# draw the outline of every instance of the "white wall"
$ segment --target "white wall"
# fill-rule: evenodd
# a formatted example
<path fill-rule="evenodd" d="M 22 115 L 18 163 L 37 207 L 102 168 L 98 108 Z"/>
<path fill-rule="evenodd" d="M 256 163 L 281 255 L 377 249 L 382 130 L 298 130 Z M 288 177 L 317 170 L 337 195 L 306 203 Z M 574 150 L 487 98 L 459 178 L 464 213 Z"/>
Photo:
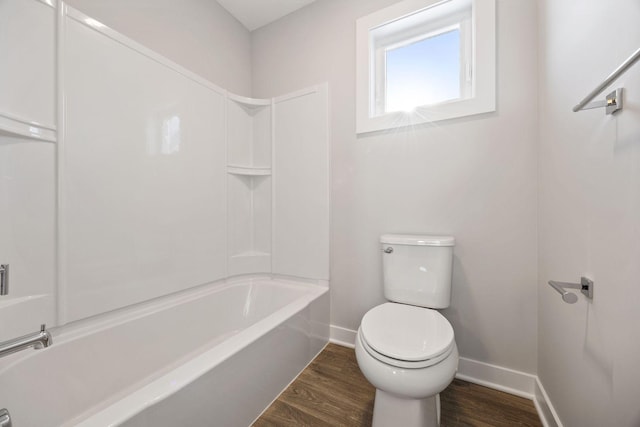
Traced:
<path fill-rule="evenodd" d="M 67 3 L 95 19 L 116 30 L 216 84 L 237 94 L 249 96 L 251 92 L 250 34 L 242 25 L 214 0 L 68 0 Z"/>
<path fill-rule="evenodd" d="M 498 109 L 496 113 L 359 137 L 355 133 L 355 19 L 391 4 L 394 0 L 322 0 L 252 33 L 253 97 L 267 97 L 325 81 L 329 81 L 332 143 L 332 251 L 331 264 L 332 324 L 355 330 L 367 310 L 383 301 L 378 236 L 383 233 L 424 232 L 452 233 L 456 238 L 452 307 L 444 313 L 452 322 L 462 356 L 527 372 L 536 371 L 536 327 L 537 209 L 536 205 L 537 155 L 537 60 L 536 3 L 532 0 L 498 0 Z"/>
<path fill-rule="evenodd" d="M 638 398 L 640 391 L 640 344 L 638 326 L 640 322 L 640 175 L 640 64 L 634 67 L 612 87 L 625 86 L 625 110 L 613 117 L 605 115 L 602 109 L 572 113 L 571 108 L 627 57 L 640 46 L 640 4 L 634 0 L 621 0 L 614 3 L 596 0 L 545 0 L 540 3 L 541 90 L 540 103 L 541 132 L 540 139 L 539 338 L 539 377 L 565 426 L 640 426 Z M 593 303 L 588 303 L 581 294 L 577 304 L 567 305 L 546 283 L 548 279 L 578 281 L 581 274 L 588 274 L 596 281 Z M 611 24 L 616 31 L 605 30 Z"/>

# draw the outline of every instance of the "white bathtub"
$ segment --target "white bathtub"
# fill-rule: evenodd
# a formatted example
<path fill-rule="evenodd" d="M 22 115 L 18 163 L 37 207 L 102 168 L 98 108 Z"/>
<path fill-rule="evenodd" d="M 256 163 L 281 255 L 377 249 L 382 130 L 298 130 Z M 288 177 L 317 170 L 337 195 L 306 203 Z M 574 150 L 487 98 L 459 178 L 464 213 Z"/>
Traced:
<path fill-rule="evenodd" d="M 54 334 L 54 345 L 47 349 L 29 350 L 13 357 L 0 368 L 0 408 L 7 408 L 12 415 L 14 427 L 81 426 L 86 427 L 113 426 L 248 426 L 328 342 L 329 310 L 328 287 L 284 279 L 248 278 L 222 284 L 215 284 L 128 310 L 79 323 Z"/>

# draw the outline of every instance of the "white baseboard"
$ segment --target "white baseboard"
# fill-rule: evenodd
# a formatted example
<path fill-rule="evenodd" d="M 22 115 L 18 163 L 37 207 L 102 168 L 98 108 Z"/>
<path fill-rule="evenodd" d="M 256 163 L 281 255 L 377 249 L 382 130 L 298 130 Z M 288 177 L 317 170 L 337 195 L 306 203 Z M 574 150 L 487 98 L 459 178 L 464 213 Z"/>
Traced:
<path fill-rule="evenodd" d="M 532 400 L 534 399 L 535 382 L 536 377 L 533 375 L 507 368 L 482 362 L 467 358 L 460 357 L 458 371 L 455 377 L 463 380 L 481 385 L 511 394 Z"/>
<path fill-rule="evenodd" d="M 330 327 L 330 342 L 346 347 L 355 348 L 355 341 L 357 332 L 353 330 L 332 325 Z"/>
<path fill-rule="evenodd" d="M 545 390 L 538 377 L 536 377 L 534 397 L 534 404 L 544 427 L 563 427 L 563 425 Z"/>
<path fill-rule="evenodd" d="M 490 364 L 467 358 L 461 357 L 459 361 L 459 366 L 456 378 L 525 398 L 533 401 L 544 427 L 563 427 L 555 410 L 537 376 L 508 368 Z M 354 349 L 357 332 L 353 330 L 331 324 L 330 329 L 330 342 Z"/>

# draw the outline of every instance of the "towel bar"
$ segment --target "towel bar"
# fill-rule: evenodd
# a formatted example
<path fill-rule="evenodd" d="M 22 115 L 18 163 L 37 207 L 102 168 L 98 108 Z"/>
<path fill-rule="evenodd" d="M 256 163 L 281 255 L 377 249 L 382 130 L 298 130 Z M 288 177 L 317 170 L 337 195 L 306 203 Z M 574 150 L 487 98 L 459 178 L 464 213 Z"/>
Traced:
<path fill-rule="evenodd" d="M 619 88 L 607 95 L 606 100 L 588 104 L 592 100 L 616 80 L 640 59 L 640 49 L 638 49 L 617 68 L 602 82 L 581 101 L 577 105 L 573 107 L 573 111 L 576 112 L 585 109 L 604 107 L 606 108 L 606 114 L 612 114 L 622 109 L 622 89 Z"/>

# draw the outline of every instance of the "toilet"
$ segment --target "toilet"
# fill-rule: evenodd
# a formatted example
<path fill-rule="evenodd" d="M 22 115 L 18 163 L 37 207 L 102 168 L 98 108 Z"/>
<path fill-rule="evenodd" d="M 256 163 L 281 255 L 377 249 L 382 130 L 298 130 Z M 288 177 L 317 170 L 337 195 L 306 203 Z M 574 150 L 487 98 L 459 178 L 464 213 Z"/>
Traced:
<path fill-rule="evenodd" d="M 361 371 L 370 383 L 376 387 L 373 420 L 373 427 L 439 427 L 439 393 L 451 383 L 457 370 L 459 356 L 452 326 L 437 310 L 448 307 L 450 303 L 453 250 L 455 239 L 450 236 L 428 235 L 395 235 L 388 234 L 380 237 L 383 260 L 384 294 L 388 301 L 369 310 L 363 317 L 356 339 L 356 358 Z"/>

